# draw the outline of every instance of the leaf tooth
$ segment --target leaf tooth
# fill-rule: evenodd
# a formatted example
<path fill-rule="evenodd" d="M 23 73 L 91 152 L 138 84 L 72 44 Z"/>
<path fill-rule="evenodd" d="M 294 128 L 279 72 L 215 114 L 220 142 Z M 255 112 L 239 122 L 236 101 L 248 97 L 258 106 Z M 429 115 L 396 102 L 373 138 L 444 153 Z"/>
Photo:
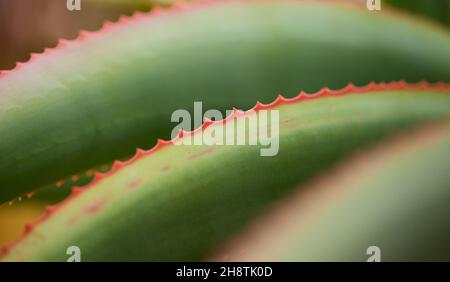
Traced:
<path fill-rule="evenodd" d="M 241 116 L 245 114 L 245 112 L 241 110 L 234 107 L 232 108 L 232 112 L 237 118 L 237 116 Z"/>
<path fill-rule="evenodd" d="M 323 88 L 319 91 L 320 95 L 332 95 L 333 93 L 332 89 L 331 91 L 330 88 L 326 87 L 325 87 Z"/>
<path fill-rule="evenodd" d="M 0 71 L 0 78 L 5 76 L 11 71 L 7 70 L 4 70 Z"/>
<path fill-rule="evenodd" d="M 159 147 L 165 146 L 172 143 L 171 142 L 170 140 L 166 140 L 159 138 L 157 140 L 157 146 L 161 146 Z"/>
<path fill-rule="evenodd" d="M 58 208 L 55 206 L 47 205 L 46 207 L 45 205 L 45 210 L 46 212 L 51 214 L 52 213 Z"/>
<path fill-rule="evenodd" d="M 124 166 L 124 163 L 118 160 L 114 161 L 111 171 L 112 170 L 116 170 Z"/>
<path fill-rule="evenodd" d="M 83 30 L 81 31 L 80 31 L 78 36 L 75 40 L 75 41 L 82 40 L 83 40 L 89 37 L 92 33 L 88 31 L 84 30 Z"/>
<path fill-rule="evenodd" d="M 386 90 L 388 87 L 388 85 L 383 81 L 378 84 L 377 84 L 373 81 L 370 82 L 370 83 L 366 85 L 365 91 L 368 92 L 378 90 Z"/>
<path fill-rule="evenodd" d="M 116 25 L 116 24 L 109 20 L 105 21 L 102 28 L 106 30 L 110 30 L 110 29 L 115 27 Z"/>
<path fill-rule="evenodd" d="M 77 187 L 73 187 L 72 190 L 72 195 L 77 195 L 83 192 L 84 190 L 84 189 Z"/>
<path fill-rule="evenodd" d="M 256 103 L 258 104 L 254 105 L 258 107 L 258 110 L 262 110 L 270 108 L 270 104 L 272 103 L 265 104 L 265 103 L 258 102 Z"/>
<path fill-rule="evenodd" d="M 348 85 L 341 89 L 333 90 L 329 93 L 329 95 L 336 96 L 344 95 L 354 90 L 354 85 L 350 83 Z"/>
<path fill-rule="evenodd" d="M 276 99 L 272 102 L 267 104 L 262 104 L 262 109 L 266 109 L 274 107 L 280 103 L 281 102 L 280 95 L 278 95 Z"/>
<path fill-rule="evenodd" d="M 407 87 L 407 82 L 405 80 L 401 80 L 397 82 L 397 83 L 400 88 L 404 88 Z M 415 85 L 412 86 L 415 87 Z M 394 81 L 393 83 L 395 83 Z"/>
<path fill-rule="evenodd" d="M 368 88 L 367 92 L 381 90 L 383 91 L 389 89 L 390 85 L 390 84 L 384 81 L 382 81 L 378 84 L 374 83 L 376 82 L 372 82 L 367 86 L 369 86 L 369 90 Z M 390 82 L 395 84 L 394 85 L 393 87 L 395 90 L 396 85 L 398 85 L 397 82 Z"/>
<path fill-rule="evenodd" d="M 348 92 L 354 91 L 356 88 L 356 87 L 353 83 L 349 82 L 351 83 L 348 83 L 346 87 L 344 88 L 347 89 Z"/>
<path fill-rule="evenodd" d="M 9 245 L 5 245 L 1 247 L 0 250 L 0 257 L 4 256 L 5 255 L 11 250 L 11 246 Z"/>
<path fill-rule="evenodd" d="M 61 202 L 53 208 L 57 209 L 62 206 L 69 202 L 80 195 L 81 193 L 85 191 L 86 190 L 78 187 L 73 187 L 70 194 L 65 200 Z M 94 180 L 89 184 L 91 185 L 96 183 L 100 180 L 98 179 L 99 180 Z M 51 215 L 51 213 L 48 214 Z"/>
<path fill-rule="evenodd" d="M 263 104 L 258 101 L 257 101 L 255 105 L 252 109 L 256 111 L 261 110 L 263 108 Z"/>
<path fill-rule="evenodd" d="M 214 121 L 209 118 L 205 117 L 204 120 L 204 124 L 212 124 Z"/>
<path fill-rule="evenodd" d="M 24 234 L 25 236 L 32 232 L 35 227 L 35 225 L 33 224 L 25 224 L 24 229 Z"/>
<path fill-rule="evenodd" d="M 129 16 L 123 15 L 121 15 L 118 20 L 119 25 L 120 24 L 124 24 L 130 21 L 130 20 Z"/>
<path fill-rule="evenodd" d="M 389 82 L 385 82 L 383 86 L 384 88 L 381 90 L 395 90 L 404 89 L 406 85 L 406 82 L 402 83 L 400 82 L 402 81 L 393 81 Z M 378 90 L 376 85 L 374 91 Z"/>
<path fill-rule="evenodd" d="M 96 172 L 94 175 L 94 177 L 91 183 L 97 182 L 104 178 L 104 174 L 99 172 Z"/>
<path fill-rule="evenodd" d="M 450 91 L 450 84 L 447 84 L 443 82 L 439 82 L 435 84 L 434 85 L 434 86 L 437 90 L 442 91 Z"/>
<path fill-rule="evenodd" d="M 204 118 L 204 122 L 203 123 L 200 127 L 201 130 L 204 130 L 211 125 L 214 124 L 214 121 L 208 118 Z"/>
<path fill-rule="evenodd" d="M 55 48 L 58 49 L 56 48 L 61 48 L 65 47 L 70 44 L 71 41 L 66 39 L 59 39 L 57 44 Z"/>
<path fill-rule="evenodd" d="M 29 58 L 28 62 L 32 62 L 39 58 L 41 54 L 37 53 L 34 53 L 34 52 L 30 54 L 30 60 Z"/>
<path fill-rule="evenodd" d="M 286 103 L 296 103 L 298 102 L 306 99 L 308 95 L 306 92 L 302 91 L 298 94 L 298 95 L 292 98 L 287 99 Z"/>
<path fill-rule="evenodd" d="M 278 94 L 277 97 L 273 103 L 274 105 L 278 105 L 284 102 L 285 98 L 280 94 Z"/>
<path fill-rule="evenodd" d="M 154 153 L 156 151 L 172 143 L 172 140 L 164 140 L 160 138 L 158 138 L 157 141 L 157 143 L 149 150 L 145 152 L 145 155 Z"/>
<path fill-rule="evenodd" d="M 22 62 L 16 62 L 15 69 L 18 69 L 16 70 L 23 68 L 24 65 L 26 65 Z"/>
<path fill-rule="evenodd" d="M 50 53 L 53 49 L 51 48 L 46 47 L 46 49 L 45 47 L 42 53 L 42 55 L 45 55 Z"/>
<path fill-rule="evenodd" d="M 418 87 L 416 88 L 422 90 L 427 88 L 429 87 L 429 83 L 427 81 L 423 80 L 420 81 L 414 86 Z"/>
<path fill-rule="evenodd" d="M 384 82 L 380 82 L 378 85 L 373 82 L 373 81 L 368 84 L 364 86 L 360 87 L 355 87 L 354 91 L 357 93 L 362 93 L 369 92 L 375 90 L 375 88 L 380 88 L 378 89 L 385 88 L 383 85 L 385 84 Z"/>
<path fill-rule="evenodd" d="M 136 150 L 136 154 L 135 155 L 137 156 L 141 156 L 145 155 L 146 151 L 140 148 L 137 148 Z"/>

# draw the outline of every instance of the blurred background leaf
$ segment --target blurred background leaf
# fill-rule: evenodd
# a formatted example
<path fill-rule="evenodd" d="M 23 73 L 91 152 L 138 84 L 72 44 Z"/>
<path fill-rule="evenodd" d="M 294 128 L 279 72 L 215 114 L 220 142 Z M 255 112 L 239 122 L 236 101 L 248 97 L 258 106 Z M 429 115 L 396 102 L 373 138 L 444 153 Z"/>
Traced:
<path fill-rule="evenodd" d="M 0 0 L 0 69 L 11 69 L 15 67 L 16 62 L 23 62 L 28 60 L 32 52 L 42 52 L 44 48 L 55 46 L 59 38 L 72 39 L 76 38 L 80 30 L 94 31 L 100 29 L 104 22 L 108 20 L 115 21 L 122 15 L 131 15 L 135 10 L 148 11 L 155 1 L 124 1 L 113 4 L 112 0 L 82 0 L 82 7 L 81 11 L 67 11 L 65 0 Z"/>
<path fill-rule="evenodd" d="M 55 47 L 59 38 L 74 39 L 80 30 L 94 31 L 99 29 L 106 20 L 115 21 L 122 15 L 130 15 L 135 11 L 148 11 L 154 6 L 168 6 L 177 0 L 82 0 L 82 10 L 70 12 L 66 8 L 66 0 L 0 0 L 0 70 L 14 68 L 16 62 L 23 62 L 28 60 L 31 52 L 42 52 L 45 47 Z M 408 11 L 414 14 L 423 16 L 450 27 L 450 0 L 383 0 L 385 4 Z M 362 3 L 367 0 L 357 0 Z"/>
<path fill-rule="evenodd" d="M 385 3 L 392 6 L 414 13 L 414 14 L 429 18 L 436 21 L 448 26 L 450 25 L 450 0 L 384 0 Z"/>

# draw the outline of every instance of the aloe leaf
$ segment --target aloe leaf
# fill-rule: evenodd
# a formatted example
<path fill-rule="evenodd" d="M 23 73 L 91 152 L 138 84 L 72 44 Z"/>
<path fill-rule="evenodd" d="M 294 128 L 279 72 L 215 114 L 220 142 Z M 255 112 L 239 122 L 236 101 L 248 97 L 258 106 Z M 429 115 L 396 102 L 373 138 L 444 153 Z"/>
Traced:
<path fill-rule="evenodd" d="M 359 156 L 352 162 L 341 165 L 332 175 L 322 178 L 306 187 L 301 187 L 287 200 L 280 203 L 275 210 L 255 223 L 239 236 L 222 251 L 215 255 L 214 260 L 266 261 L 365 261 L 376 255 L 380 261 L 448 261 L 450 257 L 450 249 L 448 243 L 450 236 L 450 225 L 448 220 L 450 192 L 450 175 L 448 171 L 450 164 L 450 127 L 448 123 L 427 127 L 411 134 L 396 138 L 371 152 Z"/>
<path fill-rule="evenodd" d="M 80 30 L 97 30 L 101 28 L 106 20 L 115 21 L 122 15 L 130 15 L 137 9 L 149 11 L 150 7 L 136 4 L 132 5 L 103 5 L 91 0 L 80 0 L 81 4 L 81 11 L 67 11 L 66 3 L 70 0 L 49 0 L 29 1 L 25 4 L 23 0 L 15 1 L 10 1 L 0 1 L 0 16 L 2 29 L 0 33 L 1 48 L 0 55 L 0 70 L 14 68 L 17 62 L 23 62 L 29 60 L 31 52 L 42 52 L 45 47 L 55 46 L 60 38 L 71 39 L 76 38 Z"/>
<path fill-rule="evenodd" d="M 203 146 L 174 145 L 167 141 L 159 141 L 157 146 L 148 151 L 138 151 L 135 157 L 126 162 L 115 162 L 114 168 L 105 174 L 97 174 L 93 182 L 84 189 L 75 188 L 71 197 L 56 207 L 50 207 L 40 223 L 27 225 L 24 237 L 11 247 L 5 249 L 5 260 L 60 261 L 65 259 L 65 249 L 73 244 L 81 249 L 84 261 L 109 260 L 191 260 L 203 258 L 215 247 L 237 231 L 268 204 L 284 195 L 297 184 L 307 180 L 357 148 L 365 147 L 396 131 L 423 122 L 442 118 L 450 115 L 450 99 L 447 86 L 439 86 L 445 92 L 436 92 L 438 88 L 402 90 L 402 84 L 370 85 L 363 89 L 355 89 L 351 86 L 335 93 L 325 89 L 316 95 L 308 96 L 303 93 L 290 101 L 280 97 L 268 107 L 258 103 L 255 109 L 279 109 L 280 120 L 279 153 L 272 157 L 260 157 L 260 146 Z M 205 131 L 223 128 L 223 124 L 217 122 L 205 127 Z M 245 115 L 236 114 L 226 120 L 244 119 Z M 185 133 L 183 138 L 189 138 L 190 134 Z"/>
<path fill-rule="evenodd" d="M 280 93 L 291 98 L 300 91 L 316 91 L 326 85 L 332 88 L 340 88 L 351 82 L 361 85 L 373 81 L 407 80 L 450 81 L 450 37 L 443 31 L 406 20 L 374 15 L 349 5 L 295 1 L 202 1 L 184 6 L 178 6 L 166 11 L 156 9 L 149 14 L 137 14 L 131 18 L 124 18 L 117 24 L 106 24 L 102 31 L 92 34 L 82 33 L 79 39 L 72 42 L 61 41 L 56 49 L 47 51 L 42 55 L 33 55 L 30 62 L 18 65 L 13 71 L 2 74 L 0 78 L 0 202 L 99 165 L 132 155 L 137 147 L 148 148 L 158 137 L 167 138 L 171 129 L 170 116 L 173 111 L 180 108 L 192 110 L 194 101 L 203 101 L 204 107 L 225 110 L 233 106 L 247 110 L 255 101 L 270 102 Z"/>

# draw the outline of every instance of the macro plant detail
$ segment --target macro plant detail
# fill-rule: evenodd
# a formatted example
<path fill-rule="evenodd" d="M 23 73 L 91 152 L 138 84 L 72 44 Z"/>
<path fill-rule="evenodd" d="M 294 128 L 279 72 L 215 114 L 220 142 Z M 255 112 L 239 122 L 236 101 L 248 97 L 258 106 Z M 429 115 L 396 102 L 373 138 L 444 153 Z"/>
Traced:
<path fill-rule="evenodd" d="M 2 248 L 1 261 L 66 261 L 68 246 L 79 247 L 83 261 L 113 261 L 234 260 L 366 260 L 365 252 L 371 240 L 392 248 L 383 260 L 445 260 L 450 258 L 449 249 L 427 254 L 426 244 L 445 245 L 447 231 L 445 199 L 450 195 L 450 180 L 445 173 L 449 161 L 447 120 L 450 114 L 450 38 L 447 29 L 390 11 L 383 6 L 383 12 L 375 14 L 352 1 L 310 1 L 294 0 L 228 1 L 198 1 L 183 2 L 122 18 L 116 23 L 106 22 L 100 31 L 82 32 L 76 40 L 60 40 L 56 47 L 31 56 L 30 60 L 0 74 L 0 202 L 7 206 L 12 199 L 45 191 L 44 199 L 59 191 L 71 192 L 70 196 L 48 205 L 39 222 L 26 224 L 24 235 Z M 223 128 L 230 121 L 242 120 L 262 110 L 279 110 L 278 152 L 270 157 L 260 157 L 260 146 L 174 145 L 174 141 Z M 201 101 L 206 109 L 235 110 L 223 120 L 207 120 L 197 129 L 186 131 L 171 139 L 173 111 L 181 109 L 194 113 L 194 101 Z M 333 195 L 333 189 L 341 191 L 338 200 L 317 192 L 312 205 L 303 207 L 302 191 L 326 191 Z M 359 173 L 353 157 L 362 151 L 367 153 L 365 170 Z M 374 197 L 386 213 L 372 213 L 358 205 L 364 203 L 377 211 Z M 350 180 L 342 183 L 332 172 L 337 165 Z M 256 218 L 263 222 L 254 236 L 248 232 Z M 305 213 L 314 228 L 303 230 Z M 281 211 L 273 208 L 277 203 L 291 207 Z M 385 225 L 377 223 L 388 216 L 388 210 L 392 217 Z M 408 225 L 408 216 L 417 216 L 414 225 Z M 364 223 L 371 234 L 356 228 Z M 418 220 L 440 215 L 440 220 Z M 326 238 L 323 246 L 313 238 Z M 411 191 L 410 202 L 403 199 Z M 345 229 L 336 226 L 346 221 Z M 271 128 L 269 119 L 262 124 Z"/>

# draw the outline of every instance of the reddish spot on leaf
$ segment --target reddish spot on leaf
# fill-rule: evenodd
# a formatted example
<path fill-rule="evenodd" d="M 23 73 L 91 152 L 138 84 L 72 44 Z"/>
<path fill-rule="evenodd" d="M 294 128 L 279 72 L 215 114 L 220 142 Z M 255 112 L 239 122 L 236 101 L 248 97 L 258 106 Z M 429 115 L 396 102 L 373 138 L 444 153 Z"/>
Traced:
<path fill-rule="evenodd" d="M 216 148 L 211 147 L 206 150 L 193 154 L 188 157 L 191 161 L 192 160 L 202 157 L 211 153 L 216 150 L 214 149 Z"/>
<path fill-rule="evenodd" d="M 0 256 L 4 256 L 5 255 L 10 251 L 11 247 L 8 245 L 1 247 L 0 250 Z"/>
<path fill-rule="evenodd" d="M 136 188 L 141 182 L 142 184 L 142 179 L 137 179 L 133 181 L 128 184 L 127 188 L 132 189 Z"/>
<path fill-rule="evenodd" d="M 103 198 L 102 198 L 89 205 L 85 208 L 85 212 L 89 214 L 95 213 L 101 210 L 105 205 L 108 201 L 107 199 Z"/>
<path fill-rule="evenodd" d="M 78 222 L 78 219 L 74 217 L 73 217 L 67 221 L 67 225 L 73 225 Z"/>
<path fill-rule="evenodd" d="M 161 169 L 161 171 L 166 171 L 170 170 L 171 167 L 168 165 L 164 165 Z"/>

